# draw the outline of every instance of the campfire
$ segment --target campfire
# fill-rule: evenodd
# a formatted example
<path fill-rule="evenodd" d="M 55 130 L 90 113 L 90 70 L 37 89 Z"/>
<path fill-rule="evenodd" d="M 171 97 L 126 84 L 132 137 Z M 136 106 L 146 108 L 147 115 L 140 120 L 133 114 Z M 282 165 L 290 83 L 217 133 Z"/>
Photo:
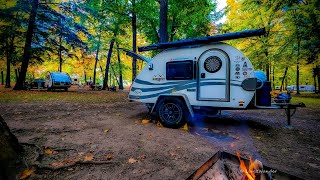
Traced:
<path fill-rule="evenodd" d="M 225 152 L 218 152 L 206 162 L 197 170 L 190 176 L 186 179 L 195 180 L 195 179 L 204 180 L 278 180 L 284 179 L 288 180 L 295 179 L 302 179 L 297 177 L 263 165 L 259 160 L 253 160 L 255 161 L 245 159 L 241 157 L 239 152 L 236 156 L 232 154 Z"/>
<path fill-rule="evenodd" d="M 267 179 L 266 178 L 264 173 L 259 173 L 263 171 L 263 166 L 261 162 L 262 161 L 256 160 L 253 163 L 251 157 L 250 157 L 249 162 L 249 166 L 248 170 L 243 160 L 241 159 L 240 154 L 241 153 L 237 152 L 237 156 L 239 160 L 240 164 L 239 167 L 243 173 L 244 175 L 245 176 L 241 179 L 256 180 L 257 179 L 263 180 Z"/>

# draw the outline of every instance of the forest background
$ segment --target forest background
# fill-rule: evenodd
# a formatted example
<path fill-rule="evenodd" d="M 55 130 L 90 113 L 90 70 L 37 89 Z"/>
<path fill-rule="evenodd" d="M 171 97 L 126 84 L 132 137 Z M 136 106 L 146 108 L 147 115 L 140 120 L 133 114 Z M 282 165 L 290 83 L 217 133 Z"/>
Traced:
<path fill-rule="evenodd" d="M 94 83 L 103 84 L 104 89 L 114 84 L 121 88 L 125 85 L 129 85 L 145 64 L 141 61 L 127 56 L 119 48 L 129 49 L 136 52 L 137 47 L 162 42 L 178 40 L 258 28 L 266 28 L 266 34 L 260 37 L 235 40 L 226 42 L 243 51 L 246 56 L 253 62 L 255 70 L 264 70 L 273 86 L 284 86 L 297 84 L 319 86 L 320 78 L 319 72 L 320 62 L 320 0 L 314 0 L 227 0 L 227 6 L 221 10 L 217 10 L 217 2 L 213 0 L 157 0 L 76 0 L 72 1 L 50 0 L 0 0 L 0 62 L 1 80 L 7 88 L 23 89 L 23 82 L 36 78 L 44 78 L 51 71 L 60 71 L 68 73 L 83 82 L 90 80 Z M 140 53 L 145 56 L 150 57 L 156 55 L 156 51 Z M 227 17 L 225 22 L 218 23 L 223 16 Z"/>

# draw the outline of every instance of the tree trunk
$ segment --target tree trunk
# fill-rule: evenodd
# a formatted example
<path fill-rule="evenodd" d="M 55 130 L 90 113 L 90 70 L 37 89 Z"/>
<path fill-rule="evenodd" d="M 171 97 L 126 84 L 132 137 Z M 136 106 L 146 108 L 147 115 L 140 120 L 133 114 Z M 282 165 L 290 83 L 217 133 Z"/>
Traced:
<path fill-rule="evenodd" d="M 270 81 L 270 68 L 269 63 L 267 63 L 266 68 L 266 73 L 267 81 Z"/>
<path fill-rule="evenodd" d="M 112 39 L 110 43 L 110 45 L 107 58 L 106 66 L 105 70 L 105 74 L 104 78 L 103 87 L 102 89 L 105 90 L 109 87 L 108 84 L 108 80 L 109 68 L 111 60 L 112 52 L 115 39 Z"/>
<path fill-rule="evenodd" d="M 14 51 L 14 42 L 15 36 L 11 36 L 10 38 L 7 38 L 6 44 L 7 50 L 6 48 L 7 64 L 7 69 L 6 86 L 7 88 L 11 88 L 11 79 L 10 75 L 11 67 L 11 63 Z M 16 84 L 18 80 L 17 77 L 18 77 L 16 73 Z"/>
<path fill-rule="evenodd" d="M 103 74 L 103 69 L 101 65 L 100 66 L 100 70 Z"/>
<path fill-rule="evenodd" d="M 319 77 L 320 73 L 319 75 L 319 69 L 317 65 L 316 68 L 313 68 L 313 79 L 314 81 L 315 93 L 319 93 L 320 91 Z M 317 88 L 317 79 L 316 81 L 317 78 L 318 76 L 318 91 Z"/>
<path fill-rule="evenodd" d="M 113 84 L 114 86 L 116 80 L 117 83 L 119 87 L 120 85 L 120 83 L 113 68 L 114 67 L 110 66 L 113 74 Z"/>
<path fill-rule="evenodd" d="M 281 86 L 280 87 L 280 91 L 282 91 L 284 85 L 284 81 L 286 77 L 288 69 L 288 67 L 286 67 L 283 78 L 282 79 Z"/>
<path fill-rule="evenodd" d="M 16 82 L 17 83 L 19 78 L 18 71 L 18 69 L 15 69 Z"/>
<path fill-rule="evenodd" d="M 95 59 L 94 70 L 93 80 L 93 84 L 96 84 L 96 70 L 98 61 L 99 57 L 98 59 L 100 46 L 101 41 L 100 43 L 101 37 L 101 33 L 99 33 L 99 35 L 97 47 Z"/>
<path fill-rule="evenodd" d="M 135 0 L 133 0 L 132 3 L 133 10 L 132 11 L 132 28 L 133 42 L 132 47 L 133 45 L 133 52 L 137 53 L 135 52 L 137 52 L 136 46 L 137 47 L 136 43 L 137 35 L 137 30 L 136 19 L 137 19 L 135 11 Z M 132 83 L 135 80 L 136 76 L 136 64 L 137 60 L 134 56 L 132 59 Z"/>
<path fill-rule="evenodd" d="M 116 44 L 117 48 L 117 55 L 119 67 L 119 89 L 123 90 L 124 89 L 123 86 L 123 81 L 122 72 L 121 61 L 119 47 L 118 41 Z"/>
<path fill-rule="evenodd" d="M 299 75 L 300 77 L 299 68 L 299 62 L 300 48 L 300 41 L 299 37 L 297 38 L 298 42 L 298 49 L 297 53 L 298 51 L 297 59 L 296 74 L 296 87 L 297 91 L 296 89 L 296 94 L 300 94 L 299 85 L 300 84 L 299 81 Z"/>
<path fill-rule="evenodd" d="M 7 50 L 6 48 L 6 69 L 7 67 L 6 72 L 7 70 L 6 77 L 6 81 L 5 88 L 11 88 L 11 80 L 10 73 L 11 69 L 10 67 L 11 63 L 10 65 L 11 61 L 10 54 L 8 48 L 9 50 L 9 46 L 8 39 L 6 41 Z"/>
<path fill-rule="evenodd" d="M 160 33 L 160 43 L 165 42 L 169 41 L 168 40 L 167 22 L 168 5 L 168 0 L 160 0 L 160 31 L 159 29 Z"/>
<path fill-rule="evenodd" d="M 3 118 L 0 115 L 0 167 L 1 171 L 0 175 L 0 179 L 3 180 L 10 179 L 16 179 L 16 176 L 18 172 L 17 167 L 17 163 L 16 163 L 19 159 L 19 157 L 23 151 L 22 147 L 19 143 L 17 138 L 16 138 L 14 134 L 12 134 L 9 128 Z"/>
<path fill-rule="evenodd" d="M 275 70 L 274 66 L 275 68 L 274 63 L 271 68 L 272 68 L 272 88 L 275 89 L 275 82 L 274 71 Z"/>
<path fill-rule="evenodd" d="M 4 85 L 4 74 L 2 70 L 1 73 L 1 85 Z"/>
<path fill-rule="evenodd" d="M 62 72 L 62 65 L 63 61 L 62 56 L 62 35 L 60 31 L 59 42 L 59 53 L 58 51 L 59 59 L 59 71 Z"/>
<path fill-rule="evenodd" d="M 270 69 L 268 57 L 268 52 L 266 49 L 265 54 L 267 61 L 267 63 L 265 69 L 266 67 L 266 71 L 267 81 L 270 81 Z"/>
<path fill-rule="evenodd" d="M 82 53 L 82 58 L 81 56 L 82 60 L 82 66 L 84 67 L 83 72 L 85 83 L 86 86 L 87 84 L 87 77 L 86 72 L 85 59 L 85 53 Z"/>
<path fill-rule="evenodd" d="M 318 80 L 318 94 L 320 91 L 320 76 L 319 72 L 317 76 Z M 315 88 L 316 88 L 316 87 L 315 86 Z"/>
<path fill-rule="evenodd" d="M 26 75 L 31 55 L 31 46 L 34 28 L 37 14 L 38 4 L 39 4 L 38 1 L 40 0 L 33 0 L 32 3 L 32 9 L 30 15 L 27 32 L 26 35 L 26 39 L 25 44 L 23 57 L 21 66 L 21 70 L 18 81 L 15 86 L 14 88 L 15 90 L 19 90 L 23 89 L 23 86 L 26 79 Z"/>
<path fill-rule="evenodd" d="M 317 86 L 316 79 L 316 75 L 313 75 L 314 86 L 315 88 L 315 93 L 317 93 Z"/>
<path fill-rule="evenodd" d="M 176 27 L 175 23 L 176 24 L 175 20 L 176 21 L 174 16 L 172 22 L 171 27 L 171 31 L 169 40 L 172 41 L 173 41 L 173 40 L 175 33 L 175 25 Z"/>

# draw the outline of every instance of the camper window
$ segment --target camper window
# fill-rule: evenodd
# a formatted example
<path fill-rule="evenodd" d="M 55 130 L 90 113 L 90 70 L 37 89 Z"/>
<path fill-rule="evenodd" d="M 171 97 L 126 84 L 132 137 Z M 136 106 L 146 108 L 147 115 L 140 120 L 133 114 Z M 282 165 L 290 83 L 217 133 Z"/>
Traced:
<path fill-rule="evenodd" d="M 193 79 L 193 62 L 192 60 L 189 60 L 185 61 L 181 61 L 167 62 L 166 65 L 166 79 L 169 80 L 188 80 Z"/>

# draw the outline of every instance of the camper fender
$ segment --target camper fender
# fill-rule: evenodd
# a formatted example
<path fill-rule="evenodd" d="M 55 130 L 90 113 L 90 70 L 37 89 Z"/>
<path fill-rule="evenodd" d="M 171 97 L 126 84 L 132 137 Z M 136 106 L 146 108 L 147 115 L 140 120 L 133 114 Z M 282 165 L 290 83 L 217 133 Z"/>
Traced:
<path fill-rule="evenodd" d="M 188 109 L 189 113 L 192 118 L 194 117 L 194 113 L 188 98 L 185 94 L 165 94 L 158 96 L 158 97 L 151 110 L 151 114 L 152 113 L 156 111 L 159 104 L 163 98 L 177 98 L 183 101 Z"/>

